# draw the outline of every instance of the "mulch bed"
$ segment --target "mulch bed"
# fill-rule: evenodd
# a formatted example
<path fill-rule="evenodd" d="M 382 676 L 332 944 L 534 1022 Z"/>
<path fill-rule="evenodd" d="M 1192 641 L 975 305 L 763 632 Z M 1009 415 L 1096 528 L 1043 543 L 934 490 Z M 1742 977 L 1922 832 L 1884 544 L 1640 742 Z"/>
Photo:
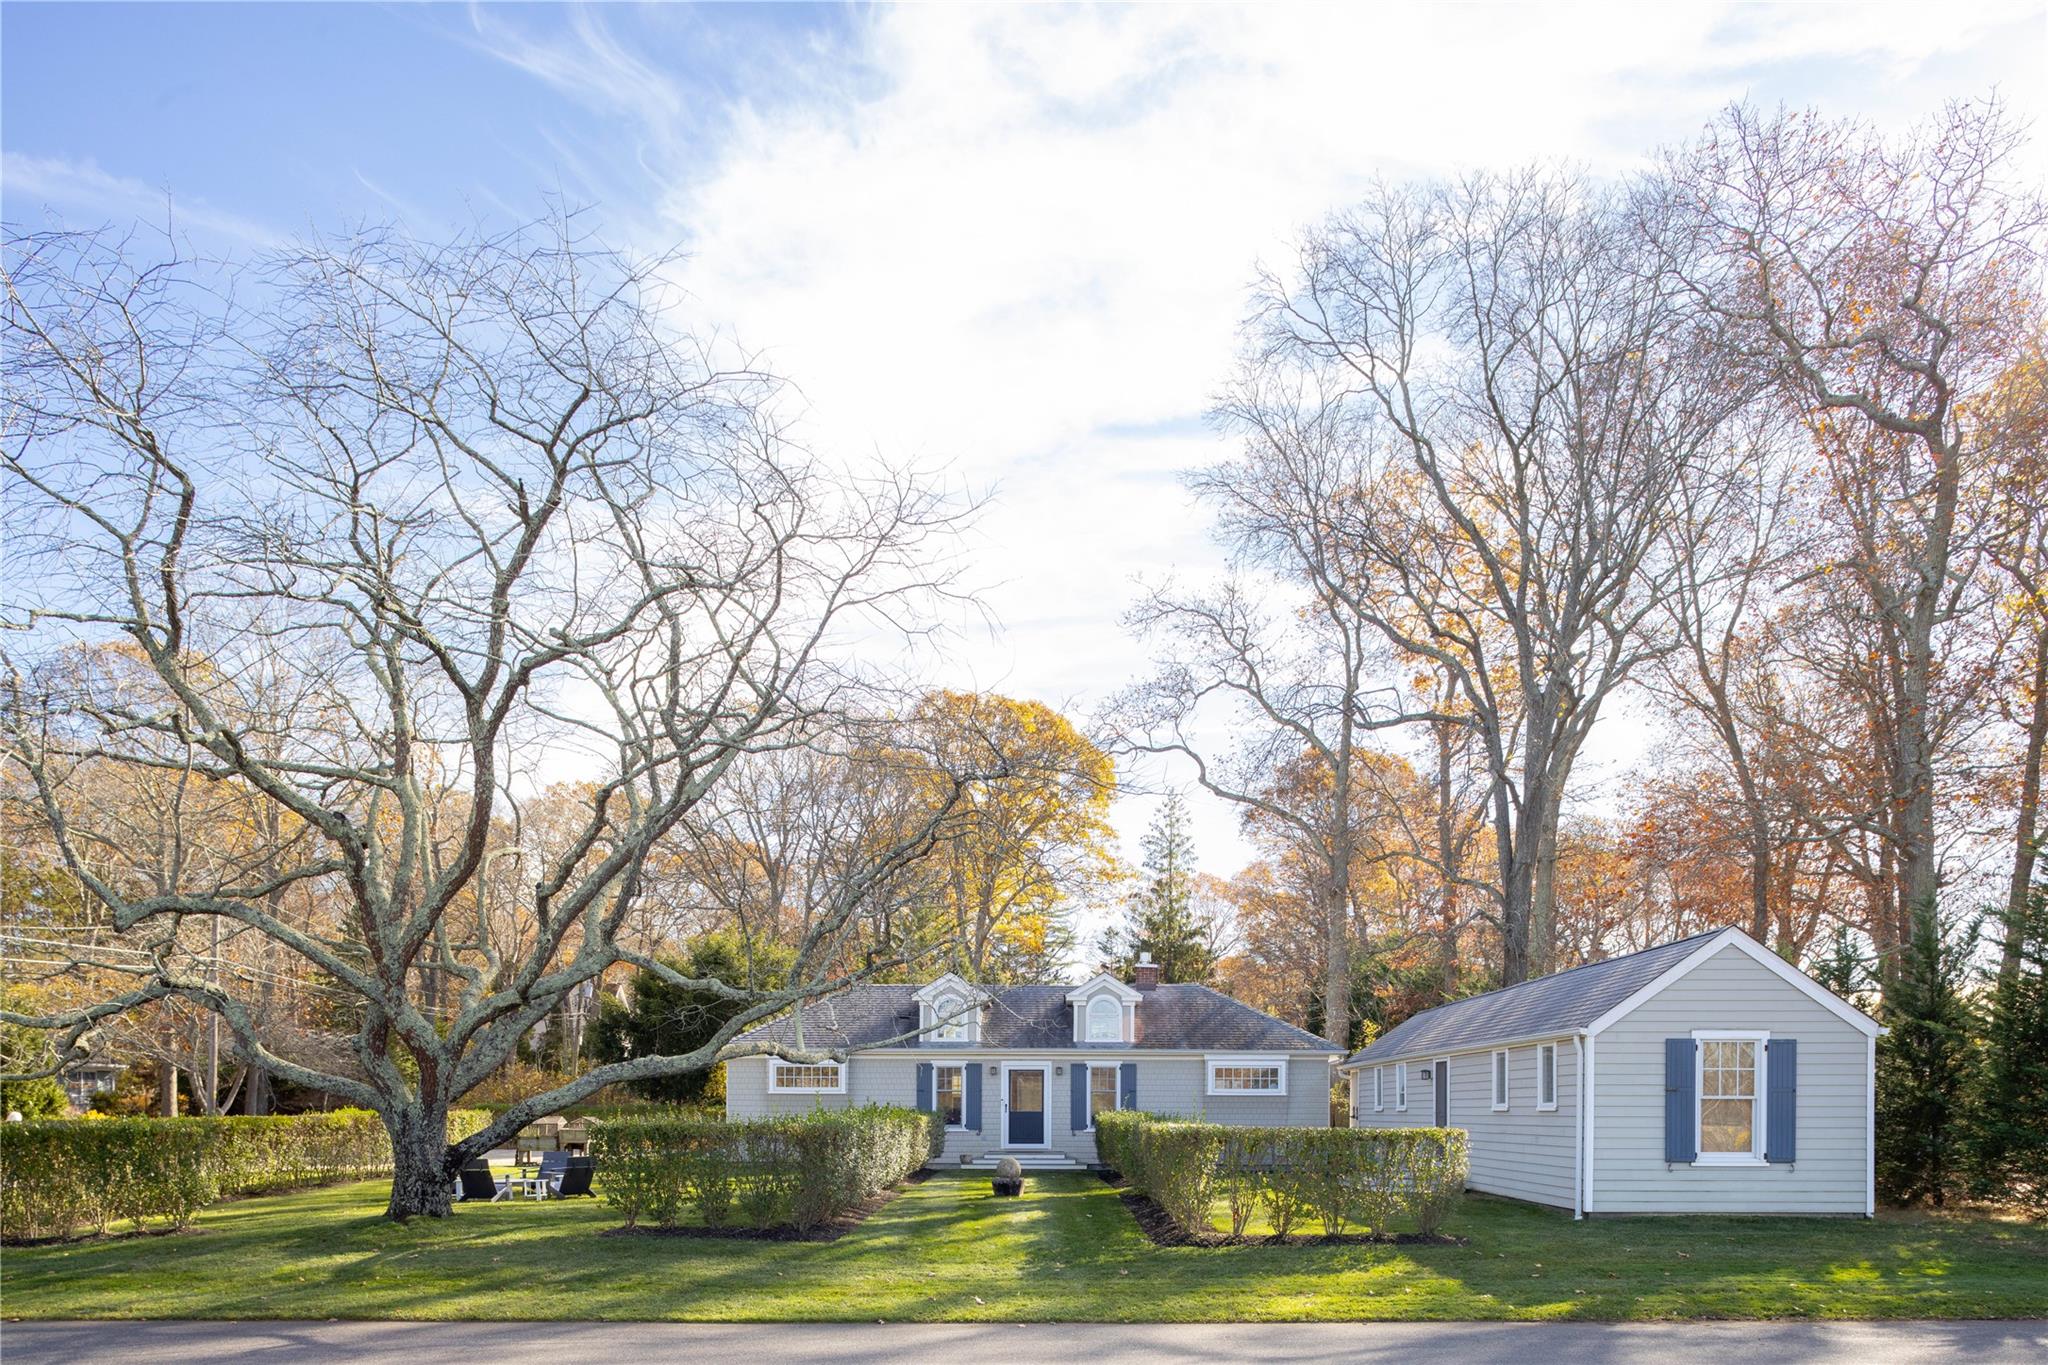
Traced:
<path fill-rule="evenodd" d="M 1375 1233 L 1234 1235 L 1218 1231 L 1192 1232 L 1182 1228 L 1150 1197 L 1125 1191 L 1119 1198 L 1145 1236 L 1156 1245 L 1167 1247 L 1298 1246 L 1377 1245 L 1388 1246 L 1466 1246 L 1467 1239 L 1441 1234 L 1379 1234 Z M 1105 1175 L 1110 1184 L 1122 1184 L 1120 1179 L 1111 1180 Z"/>
<path fill-rule="evenodd" d="M 881 1192 L 842 1216 L 808 1229 L 800 1229 L 788 1224 L 764 1228 L 740 1227 L 716 1227 L 681 1225 L 670 1227 L 646 1226 L 610 1228 L 597 1235 L 608 1237 L 640 1237 L 747 1240 L 754 1241 L 827 1243 L 836 1241 L 857 1227 L 875 1212 L 899 1196 L 905 1187 L 922 1183 L 930 1177 L 931 1171 L 920 1169 L 896 1186 Z"/>

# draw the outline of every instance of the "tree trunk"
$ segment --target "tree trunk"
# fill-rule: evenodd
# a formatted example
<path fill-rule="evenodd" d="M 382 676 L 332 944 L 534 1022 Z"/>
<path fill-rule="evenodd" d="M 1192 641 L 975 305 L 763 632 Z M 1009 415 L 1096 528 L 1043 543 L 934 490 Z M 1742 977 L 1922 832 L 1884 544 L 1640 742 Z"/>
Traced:
<path fill-rule="evenodd" d="M 383 1117 L 391 1139 L 393 1155 L 392 1189 L 386 1216 L 401 1221 L 417 1216 L 446 1217 L 451 1213 L 455 1172 L 447 1137 L 447 1117 L 445 1107 L 413 1105 L 387 1111 Z"/>
<path fill-rule="evenodd" d="M 177 1068 L 167 1060 L 159 1063 L 158 1084 L 159 1114 L 164 1117 L 176 1117 L 178 1113 L 177 1082 Z"/>
<path fill-rule="evenodd" d="M 1324 1035 L 1335 1047 L 1349 1047 L 1351 964 L 1349 933 L 1348 896 L 1343 873 L 1330 871 L 1322 889 L 1325 946 Z"/>
<path fill-rule="evenodd" d="M 2048 748 L 2048 629 L 2036 634 L 2031 706 L 2023 767 L 2012 872 L 2004 921 L 2004 939 L 1999 975 L 2001 986 L 2016 976 L 2020 968 L 2022 931 L 2038 850 L 2038 827 L 2044 756 L 2044 748 Z"/>

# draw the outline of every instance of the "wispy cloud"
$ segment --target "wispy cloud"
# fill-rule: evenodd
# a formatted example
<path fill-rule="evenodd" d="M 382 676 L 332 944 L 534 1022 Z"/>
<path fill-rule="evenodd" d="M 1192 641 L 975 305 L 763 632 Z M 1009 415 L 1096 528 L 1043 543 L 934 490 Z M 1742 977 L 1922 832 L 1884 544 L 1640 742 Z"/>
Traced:
<path fill-rule="evenodd" d="M 4 189 L 10 217 L 25 219 L 26 215 L 45 211 L 75 226 L 93 217 L 125 222 L 138 220 L 164 226 L 175 232 L 200 232 L 228 239 L 238 245 L 262 247 L 277 245 L 287 236 L 272 226 L 210 206 L 205 201 L 104 171 L 93 161 L 31 156 L 8 151 L 0 153 L 0 189 Z"/>

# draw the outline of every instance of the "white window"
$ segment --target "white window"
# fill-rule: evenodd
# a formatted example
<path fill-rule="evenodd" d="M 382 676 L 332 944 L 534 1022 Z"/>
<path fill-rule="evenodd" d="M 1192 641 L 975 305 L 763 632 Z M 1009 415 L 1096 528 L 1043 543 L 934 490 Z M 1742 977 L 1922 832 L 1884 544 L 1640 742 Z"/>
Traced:
<path fill-rule="evenodd" d="M 1509 1051 L 1497 1050 L 1492 1053 L 1492 1083 L 1491 1106 L 1494 1111 L 1506 1111 L 1509 1106 Z"/>
<path fill-rule="evenodd" d="M 1698 1161 L 1707 1165 L 1762 1163 L 1764 1135 L 1762 1066 L 1767 1033 L 1709 1033 L 1696 1033 L 1698 1082 L 1696 1100 Z"/>
<path fill-rule="evenodd" d="M 1545 1111 L 1555 1110 L 1557 1106 L 1556 1083 L 1556 1044 L 1541 1044 L 1538 1048 L 1538 1109 Z"/>
<path fill-rule="evenodd" d="M 1286 1066 L 1283 1059 L 1254 1055 L 1250 1056 L 1213 1056 L 1208 1059 L 1208 1094 L 1213 1096 L 1224 1095 L 1286 1095 Z"/>
<path fill-rule="evenodd" d="M 1407 1065 L 1404 1061 L 1395 1065 L 1395 1107 L 1397 1111 L 1405 1111 L 1407 1107 Z"/>
<path fill-rule="evenodd" d="M 770 1091 L 774 1093 L 845 1093 L 844 1066 L 838 1063 L 803 1064 L 771 1059 Z"/>
<path fill-rule="evenodd" d="M 1373 1072 L 1373 1108 L 1375 1112 L 1383 1111 L 1385 1106 L 1385 1069 L 1381 1067 L 1376 1067 Z"/>
<path fill-rule="evenodd" d="M 1123 1041 L 1123 1007 L 1115 997 L 1106 995 L 1097 995 L 1088 1005 L 1086 1015 L 1086 1040 L 1090 1042 L 1112 1042 Z"/>
<path fill-rule="evenodd" d="M 1115 1064 L 1105 1065 L 1090 1065 L 1089 1070 L 1088 1124 L 1090 1131 L 1094 1128 L 1096 1115 L 1105 1112 L 1114 1111 L 1120 1108 L 1119 1068 Z"/>
<path fill-rule="evenodd" d="M 935 1110 L 942 1116 L 948 1129 L 964 1128 L 964 1066 L 957 1064 L 936 1066 L 934 1070 L 934 1088 Z"/>
<path fill-rule="evenodd" d="M 926 1035 L 931 1041 L 956 1042 L 967 1040 L 969 1020 L 966 1003 L 958 996 L 948 994 L 939 997 L 932 1005 L 933 1026 Z"/>

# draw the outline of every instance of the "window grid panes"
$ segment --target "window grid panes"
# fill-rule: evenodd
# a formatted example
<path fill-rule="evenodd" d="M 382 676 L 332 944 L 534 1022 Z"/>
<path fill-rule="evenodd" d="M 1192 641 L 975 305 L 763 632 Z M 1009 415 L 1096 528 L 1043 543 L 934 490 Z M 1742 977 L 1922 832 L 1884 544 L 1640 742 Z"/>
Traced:
<path fill-rule="evenodd" d="M 1090 1067 L 1089 1108 L 1090 1123 L 1092 1127 L 1096 1115 L 1117 1110 L 1119 1106 L 1118 1073 L 1114 1067 Z"/>
<path fill-rule="evenodd" d="M 936 1069 L 936 1110 L 944 1119 L 947 1126 L 957 1128 L 963 1126 L 964 1112 L 964 1086 L 963 1069 L 959 1066 L 941 1066 Z"/>
<path fill-rule="evenodd" d="M 1754 1151 L 1756 1095 L 1756 1057 L 1758 1045 L 1754 1040 L 1708 1040 L 1700 1044 L 1700 1152 L 1705 1153 L 1749 1154 Z"/>
<path fill-rule="evenodd" d="M 830 1065 L 803 1065 L 782 1063 L 777 1065 L 776 1078 L 776 1087 L 783 1090 L 836 1090 L 839 1082 L 838 1067 Z"/>
<path fill-rule="evenodd" d="M 1276 1065 L 1219 1065 L 1212 1069 L 1212 1089 L 1218 1091 L 1263 1092 L 1277 1092 L 1281 1087 L 1280 1068 Z"/>
<path fill-rule="evenodd" d="M 1122 1007 L 1116 999 L 1106 995 L 1096 997 L 1090 1004 L 1087 1011 L 1087 1041 L 1122 1041 Z"/>
<path fill-rule="evenodd" d="M 965 1038 L 967 1030 L 962 1001 L 956 997 L 948 995 L 940 998 L 933 1006 L 933 1016 L 935 1024 L 929 1035 L 932 1039 L 940 1041 L 957 1041 Z M 948 1018 L 956 1015 L 960 1017 Z"/>

